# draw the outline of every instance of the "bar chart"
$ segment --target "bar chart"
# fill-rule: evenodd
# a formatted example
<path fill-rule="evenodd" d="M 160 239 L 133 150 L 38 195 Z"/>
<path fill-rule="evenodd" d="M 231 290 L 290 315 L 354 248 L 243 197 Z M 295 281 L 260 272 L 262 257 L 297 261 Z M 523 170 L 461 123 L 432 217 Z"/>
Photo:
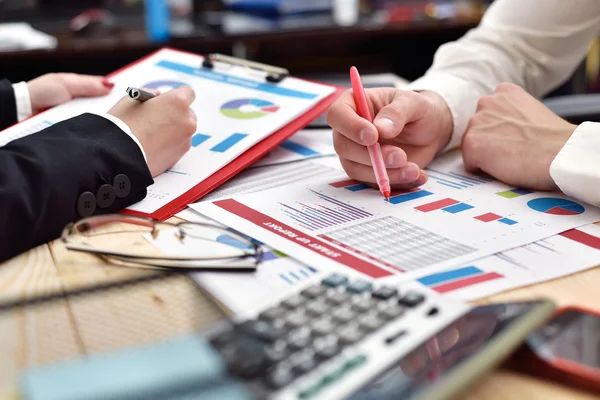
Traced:
<path fill-rule="evenodd" d="M 492 182 L 494 179 L 484 176 L 477 176 L 473 175 L 469 176 L 463 174 L 450 171 L 444 172 L 436 169 L 424 168 L 430 178 L 438 183 L 438 184 L 455 189 L 467 189 L 476 186 Z"/>
<path fill-rule="evenodd" d="M 486 272 L 475 266 L 467 266 L 460 268 L 441 272 L 425 276 L 416 280 L 420 282 L 420 283 L 431 288 L 440 293 L 445 293 L 460 289 L 480 283 L 502 278 L 504 278 L 504 276 L 496 272 Z"/>
<path fill-rule="evenodd" d="M 493 222 L 495 221 L 508 225 L 514 225 L 518 223 L 518 222 L 509 218 L 503 217 L 492 212 L 474 217 L 475 219 L 485 223 Z"/>
<path fill-rule="evenodd" d="M 224 139 L 211 147 L 209 151 L 220 153 L 224 153 L 226 152 L 235 145 L 248 136 L 247 134 L 241 133 L 235 133 L 228 136 Z M 211 136 L 203 133 L 197 133 L 192 136 L 191 141 L 191 145 L 193 148 L 197 148 L 205 142 L 212 138 Z"/>
<path fill-rule="evenodd" d="M 318 271 L 312 267 L 307 266 L 305 267 L 301 267 L 296 270 L 292 270 L 280 273 L 279 274 L 279 278 L 289 285 L 293 285 L 297 283 L 308 279 L 312 277 Z"/>
<path fill-rule="evenodd" d="M 348 180 L 339 181 L 337 182 L 329 183 L 329 186 L 336 188 L 343 188 L 350 191 L 355 192 L 368 189 L 372 189 L 367 185 L 359 182 L 352 179 L 348 179 Z"/>
<path fill-rule="evenodd" d="M 520 197 L 524 195 L 530 194 L 535 192 L 529 190 L 517 188 L 515 188 L 509 190 L 497 192 L 495 194 L 502 197 L 509 199 Z"/>
<path fill-rule="evenodd" d="M 451 198 L 446 198 L 434 202 L 415 207 L 416 210 L 427 213 L 432 211 L 441 210 L 452 214 L 456 214 L 470 209 L 475 208 L 473 206 L 459 201 Z"/>
<path fill-rule="evenodd" d="M 305 228 L 311 230 L 319 230 L 328 228 L 354 221 L 372 217 L 372 214 L 362 209 L 343 202 L 314 190 L 309 190 L 317 197 L 317 201 L 311 204 L 307 202 L 296 202 L 292 204 L 279 203 L 284 213 Z"/>

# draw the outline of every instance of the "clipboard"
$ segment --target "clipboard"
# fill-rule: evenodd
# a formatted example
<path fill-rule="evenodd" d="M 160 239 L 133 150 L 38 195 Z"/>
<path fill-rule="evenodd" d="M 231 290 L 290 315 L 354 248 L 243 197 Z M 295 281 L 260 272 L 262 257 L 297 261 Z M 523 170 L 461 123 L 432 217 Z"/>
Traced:
<path fill-rule="evenodd" d="M 333 102 L 346 88 L 319 83 L 325 86 L 329 86 L 335 89 L 333 93 L 323 99 L 310 109 L 251 147 L 216 172 L 175 199 L 151 213 L 147 213 L 126 209 L 122 213 L 152 218 L 156 220 L 164 221 L 183 209 L 189 204 L 198 200 L 230 179 L 269 152 L 324 113 Z M 290 74 L 286 69 L 219 54 L 212 54 L 204 56 L 167 47 L 164 47 L 108 75 L 107 78 L 111 78 L 153 56 L 164 49 L 185 54 L 191 54 L 204 57 L 202 68 L 213 68 L 216 62 L 246 67 L 250 69 L 266 73 L 265 79 L 267 83 L 276 84 L 284 80 Z"/>

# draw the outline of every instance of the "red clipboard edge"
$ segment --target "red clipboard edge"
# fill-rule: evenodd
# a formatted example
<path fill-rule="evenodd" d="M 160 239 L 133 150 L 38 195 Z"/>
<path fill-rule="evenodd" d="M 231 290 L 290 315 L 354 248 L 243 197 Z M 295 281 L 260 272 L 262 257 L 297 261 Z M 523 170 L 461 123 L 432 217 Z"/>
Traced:
<path fill-rule="evenodd" d="M 195 202 L 215 189 L 236 175 L 297 132 L 305 127 L 311 122 L 322 114 L 326 112 L 330 105 L 347 89 L 340 87 L 335 87 L 335 91 L 308 111 L 271 135 L 260 142 L 256 144 L 199 184 L 151 214 L 126 209 L 122 211 L 125 214 L 150 217 L 157 220 L 164 221 L 185 208 L 189 204 Z"/>

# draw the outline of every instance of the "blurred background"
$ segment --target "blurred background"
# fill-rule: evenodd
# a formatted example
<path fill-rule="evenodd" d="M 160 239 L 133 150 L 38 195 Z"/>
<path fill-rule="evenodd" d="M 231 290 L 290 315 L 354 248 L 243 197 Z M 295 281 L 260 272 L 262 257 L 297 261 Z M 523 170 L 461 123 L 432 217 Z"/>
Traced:
<path fill-rule="evenodd" d="M 346 76 L 349 65 L 355 65 L 364 73 L 393 73 L 410 81 L 423 74 L 431 63 L 436 50 L 441 44 L 458 38 L 479 22 L 482 14 L 493 0 L 456 0 L 452 1 L 390 0 L 0 0 L 0 75 L 13 81 L 28 80 L 43 73 L 57 71 L 97 74 L 106 74 L 164 45 L 203 54 L 215 52 L 232 55 L 288 68 L 293 74 L 304 77 L 332 81 L 341 76 Z M 598 45 L 593 45 L 588 58 L 570 81 L 556 92 L 562 94 L 584 93 L 597 90 L 598 61 Z"/>

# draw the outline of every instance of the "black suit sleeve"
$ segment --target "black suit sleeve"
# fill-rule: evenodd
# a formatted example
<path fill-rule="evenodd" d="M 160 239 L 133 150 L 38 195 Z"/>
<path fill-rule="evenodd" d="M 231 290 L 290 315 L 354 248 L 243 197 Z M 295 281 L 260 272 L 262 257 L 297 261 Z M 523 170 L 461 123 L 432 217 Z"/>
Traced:
<path fill-rule="evenodd" d="M 68 223 L 90 215 L 112 213 L 143 199 L 146 194 L 146 189 L 153 181 L 140 148 L 132 139 L 108 119 L 92 114 L 85 114 L 51 126 L 42 131 L 11 142 L 0 149 L 0 224 L 2 235 L 0 242 L 0 261 L 5 260 L 26 250 L 59 237 L 63 229 Z"/>
<path fill-rule="evenodd" d="M 14 91 L 11 83 L 7 80 L 0 80 L 0 131 L 16 123 L 17 121 L 17 112 L 16 101 Z"/>

